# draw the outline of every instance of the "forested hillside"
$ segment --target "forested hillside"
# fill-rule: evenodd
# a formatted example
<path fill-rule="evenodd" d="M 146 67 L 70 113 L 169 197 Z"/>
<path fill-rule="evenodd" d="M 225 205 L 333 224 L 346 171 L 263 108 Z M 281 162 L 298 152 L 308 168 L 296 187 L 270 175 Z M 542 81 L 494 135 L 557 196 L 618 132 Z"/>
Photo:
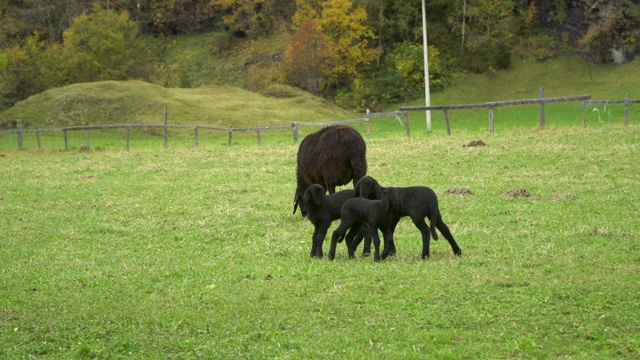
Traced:
<path fill-rule="evenodd" d="M 216 84 L 228 84 L 255 91 L 275 83 L 291 85 L 330 99 L 342 106 L 355 109 L 404 101 L 419 96 L 424 89 L 421 0 L 99 0 L 1 0 L 0 8 L 0 110 L 7 109 L 19 101 L 48 89 L 76 83 L 109 80 L 141 80 L 168 87 L 192 87 Z M 446 87 L 456 75 L 464 72 L 491 73 L 508 68 L 518 59 L 541 61 L 576 53 L 595 64 L 630 61 L 640 50 L 640 0 L 538 0 L 426 0 L 426 10 L 428 26 L 430 85 L 433 92 Z"/>

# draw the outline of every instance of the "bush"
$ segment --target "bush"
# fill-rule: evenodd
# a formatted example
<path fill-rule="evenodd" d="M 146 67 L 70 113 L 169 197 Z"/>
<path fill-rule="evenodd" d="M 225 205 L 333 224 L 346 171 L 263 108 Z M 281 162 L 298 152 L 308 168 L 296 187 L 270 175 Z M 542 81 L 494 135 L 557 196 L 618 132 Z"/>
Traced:
<path fill-rule="evenodd" d="M 475 73 L 483 73 L 491 69 L 508 69 L 512 67 L 512 63 L 511 46 L 505 42 L 499 42 L 501 43 L 493 44 L 485 43 L 485 45 L 478 46 L 472 49 L 468 49 L 461 60 L 461 67 L 462 67 Z"/>
<path fill-rule="evenodd" d="M 416 97 L 421 91 L 420 87 L 409 84 L 405 79 L 404 74 L 396 69 L 390 68 L 382 68 L 377 71 L 371 73 L 367 76 L 360 76 L 353 81 L 350 86 L 341 90 L 336 97 L 336 103 L 342 107 L 355 110 L 362 111 L 368 108 L 374 111 L 380 110 L 386 105 L 402 103 Z"/>

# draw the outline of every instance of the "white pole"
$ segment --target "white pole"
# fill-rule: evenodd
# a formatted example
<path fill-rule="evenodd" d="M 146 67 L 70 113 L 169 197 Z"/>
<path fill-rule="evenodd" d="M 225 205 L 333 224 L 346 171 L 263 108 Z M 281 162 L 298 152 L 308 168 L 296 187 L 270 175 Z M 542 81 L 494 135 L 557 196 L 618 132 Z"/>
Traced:
<path fill-rule="evenodd" d="M 425 106 L 430 106 L 430 96 L 429 81 L 428 58 L 427 31 L 426 14 L 425 0 L 422 0 L 422 10 L 423 32 L 424 65 L 425 87 Z M 426 123 L 427 131 L 432 131 L 431 120 L 431 114 L 430 110 L 426 110 Z"/>

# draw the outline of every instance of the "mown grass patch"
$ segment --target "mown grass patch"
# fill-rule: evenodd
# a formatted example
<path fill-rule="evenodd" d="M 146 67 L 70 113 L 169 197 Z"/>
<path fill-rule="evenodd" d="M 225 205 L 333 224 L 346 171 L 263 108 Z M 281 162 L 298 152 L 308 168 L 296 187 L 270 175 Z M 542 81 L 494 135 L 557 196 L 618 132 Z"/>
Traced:
<path fill-rule="evenodd" d="M 111 148 L 100 151 L 2 151 L 0 161 L 3 176 L 0 191 L 0 340 L 2 357 L 273 358 L 477 358 L 504 357 L 637 358 L 640 354 L 640 258 L 638 209 L 640 180 L 637 164 L 640 136 L 638 127 L 558 128 L 541 131 L 513 130 L 482 137 L 478 132 L 456 132 L 451 136 L 373 138 L 368 144 L 369 173 L 386 186 L 428 185 L 438 192 L 443 215 L 464 253 L 456 258 L 445 241 L 432 242 L 432 259 L 420 260 L 421 246 L 417 229 L 405 218 L 396 231 L 398 254 L 376 265 L 370 257 L 349 261 L 341 243 L 335 261 L 309 259 L 312 226 L 297 214 L 292 216 L 296 145 L 291 143 L 233 146 L 204 145 L 196 149 L 189 146 L 132 148 L 129 152 Z M 471 189 L 471 195 L 443 195 L 450 187 Z M 504 197 L 510 189 L 526 189 L 530 197 Z M 481 137 L 485 147 L 462 146 Z"/>

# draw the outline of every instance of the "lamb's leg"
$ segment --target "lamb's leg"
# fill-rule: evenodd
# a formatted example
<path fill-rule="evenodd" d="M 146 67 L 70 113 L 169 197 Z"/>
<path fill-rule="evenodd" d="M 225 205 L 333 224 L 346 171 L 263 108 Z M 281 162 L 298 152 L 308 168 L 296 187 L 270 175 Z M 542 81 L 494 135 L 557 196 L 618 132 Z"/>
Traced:
<path fill-rule="evenodd" d="M 356 252 L 358 247 L 364 238 L 363 257 L 368 257 L 371 253 L 371 239 L 365 236 L 367 229 L 360 223 L 354 223 L 349 233 L 347 237 L 352 233 L 351 230 L 355 230 L 353 239 L 352 246 L 354 253 Z"/>
<path fill-rule="evenodd" d="M 349 254 L 349 258 L 355 259 L 355 252 L 358 246 L 363 238 L 361 230 L 361 223 L 357 222 L 353 223 L 346 236 L 345 241 L 347 245 Z"/>
<path fill-rule="evenodd" d="M 371 238 L 369 237 L 368 236 L 365 240 L 363 248 L 363 257 L 366 257 L 371 255 Z"/>
<path fill-rule="evenodd" d="M 372 237 L 373 238 L 374 250 L 374 261 L 376 262 L 380 262 L 381 260 L 380 249 L 379 251 L 380 245 L 380 237 L 379 239 L 377 228 L 372 226 L 370 230 L 369 235 L 368 237 Z"/>
<path fill-rule="evenodd" d="M 351 222 L 349 221 L 343 221 L 345 220 L 341 221 L 340 226 L 334 231 L 332 235 L 331 246 L 328 255 L 329 259 L 332 260 L 335 258 L 336 247 L 338 242 L 338 239 L 343 237 L 347 231 L 351 226 Z M 349 244 L 346 245 L 349 246 Z"/>
<path fill-rule="evenodd" d="M 328 227 L 326 227 L 320 226 L 317 231 L 317 233 L 315 239 L 315 256 L 319 258 L 323 258 L 323 243 L 327 233 L 328 229 Z"/>
<path fill-rule="evenodd" d="M 442 220 L 441 215 L 436 223 L 436 227 L 440 232 L 447 240 L 451 246 L 453 251 L 455 255 L 460 256 L 462 252 L 460 248 L 456 242 L 448 227 Z"/>
<path fill-rule="evenodd" d="M 390 255 L 395 255 L 395 247 L 393 244 L 393 233 L 394 232 L 389 229 L 385 229 L 381 231 L 383 231 L 384 249 L 382 253 L 381 257 L 383 260 Z"/>
<path fill-rule="evenodd" d="M 317 226 L 314 228 L 314 232 L 312 236 L 312 245 L 310 255 L 310 257 L 314 257 L 316 256 L 317 242 L 318 227 Z"/>
<path fill-rule="evenodd" d="M 424 218 L 415 218 L 417 219 L 411 218 L 415 226 L 420 230 L 422 238 L 423 245 L 422 258 L 426 260 L 430 257 L 430 240 L 431 236 L 429 227 L 424 220 Z"/>

